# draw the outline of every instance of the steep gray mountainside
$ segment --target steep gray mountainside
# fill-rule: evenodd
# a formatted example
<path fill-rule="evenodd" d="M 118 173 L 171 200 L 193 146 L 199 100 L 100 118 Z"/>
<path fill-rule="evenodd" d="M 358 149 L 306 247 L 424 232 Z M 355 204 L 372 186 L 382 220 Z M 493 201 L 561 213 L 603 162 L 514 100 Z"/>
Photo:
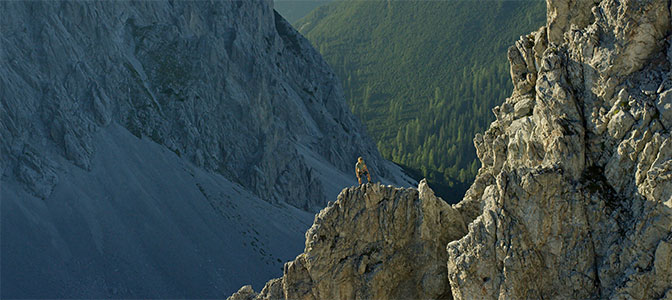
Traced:
<path fill-rule="evenodd" d="M 215 171 L 247 188 L 263 199 L 287 202 L 299 208 L 316 211 L 326 203 L 325 193 L 334 198 L 342 185 L 335 191 L 322 168 L 314 167 L 311 162 L 317 158 L 343 172 L 351 173 L 352 164 L 359 155 L 366 157 L 373 172 L 385 178 L 390 172 L 371 141 L 365 137 L 361 126 L 347 109 L 339 82 L 319 54 L 283 19 L 275 13 L 270 1 L 217 1 L 210 3 L 181 1 L 121 2 L 40 2 L 3 1 L 0 6 L 8 17 L 1 21 L 2 33 L 2 124 L 0 128 L 3 175 L 17 178 L 36 196 L 46 198 L 58 182 L 57 167 L 50 163 L 50 155 L 62 155 L 84 170 L 91 169 L 91 160 L 97 149 L 91 141 L 97 131 L 113 122 L 120 124 L 137 136 L 151 139 L 206 170 Z"/>
<path fill-rule="evenodd" d="M 405 206 L 389 206 L 387 201 L 373 205 L 378 188 L 343 191 L 336 204 L 322 211 L 307 234 L 306 250 L 296 260 L 285 265 L 284 277 L 270 281 L 258 295 L 249 287 L 243 287 L 230 299 L 350 299 L 411 297 L 424 298 L 448 298 L 447 291 L 456 299 L 672 299 L 672 141 L 669 130 L 672 126 L 672 25 L 670 0 L 600 0 L 590 1 L 548 0 L 547 26 L 523 37 L 508 50 L 514 93 L 493 111 L 497 118 L 486 132 L 475 137 L 474 142 L 483 167 L 462 202 L 455 206 L 427 205 L 427 186 L 419 185 L 419 195 L 410 190 L 396 202 L 415 205 L 417 214 L 401 223 L 416 230 L 356 224 L 387 224 L 399 214 L 407 216 Z M 404 244 L 398 241 L 422 239 L 422 224 L 432 224 L 432 242 Z M 381 236 L 395 238 L 389 248 L 367 252 L 361 245 L 378 245 Z M 429 255 L 438 245 L 442 246 L 448 241 L 446 254 Z M 432 272 L 424 266 L 446 264 L 446 271 Z M 405 260 L 401 261 L 376 254 L 397 252 Z M 430 222 L 436 214 L 448 217 L 440 222 Z M 390 281 L 383 283 L 377 279 L 386 277 L 393 270 Z M 467 235 L 450 240 L 465 229 Z M 372 256 L 375 268 L 367 268 Z M 356 272 L 363 263 L 364 273 Z M 439 259 L 433 264 L 425 259 Z"/>
<path fill-rule="evenodd" d="M 138 139 L 121 126 L 113 124 L 96 134 L 92 141 L 99 149 L 92 159 L 90 172 L 68 164 L 65 159 L 53 158 L 61 166 L 59 183 L 45 200 L 28 195 L 17 182 L 3 181 L 1 199 L 2 226 L 1 231 L 0 298 L 96 299 L 101 298 L 216 298 L 234 292 L 244 283 L 260 287 L 269 279 L 281 274 L 282 264 L 300 252 L 304 233 L 314 215 L 287 205 L 272 205 L 219 175 L 202 170 L 148 139 Z"/>
<path fill-rule="evenodd" d="M 356 183 L 352 171 L 357 156 L 364 156 L 376 179 L 404 184 L 400 169 L 382 159 L 361 126 L 346 107 L 340 84 L 316 50 L 273 10 L 269 1 L 0 1 L 0 123 L 1 287 L 1 297 L 96 298 L 114 297 L 129 298 L 212 298 L 233 292 L 244 283 L 260 284 L 279 274 L 281 263 L 298 254 L 303 233 L 310 224 L 311 214 L 301 210 L 318 211 L 345 186 Z"/>

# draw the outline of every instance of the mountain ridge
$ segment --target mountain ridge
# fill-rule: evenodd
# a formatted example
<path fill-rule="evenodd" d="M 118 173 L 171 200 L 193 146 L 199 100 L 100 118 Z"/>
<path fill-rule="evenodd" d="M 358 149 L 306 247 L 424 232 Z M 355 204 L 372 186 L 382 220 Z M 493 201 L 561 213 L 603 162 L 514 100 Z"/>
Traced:
<path fill-rule="evenodd" d="M 117 40 L 105 40 L 104 44 L 76 50 L 72 53 L 83 58 L 72 58 L 66 63 L 56 64 L 55 54 L 69 56 L 51 49 L 37 48 L 49 61 L 34 59 L 26 65 L 8 65 L 7 74 L 23 74 L 29 65 L 47 74 L 57 67 L 65 76 L 63 85 L 48 85 L 31 87 L 28 91 L 18 91 L 13 88 L 40 78 L 7 77 L 13 85 L 6 86 L 5 99 L 9 102 L 15 95 L 57 97 L 75 107 L 73 116 L 61 113 L 62 107 L 42 105 L 41 127 L 52 127 L 46 136 L 62 155 L 84 169 L 90 168 L 90 157 L 95 150 L 88 142 L 91 130 L 117 121 L 137 136 L 145 136 L 187 158 L 197 165 L 220 173 L 252 190 L 262 198 L 274 200 L 295 199 L 295 206 L 315 210 L 319 207 L 320 196 L 322 185 L 329 183 L 313 173 L 309 178 L 286 177 L 299 183 L 273 185 L 284 173 L 309 174 L 302 155 L 292 149 L 294 144 L 305 144 L 343 172 L 350 172 L 350 162 L 361 156 L 367 157 L 374 172 L 385 178 L 390 165 L 381 160 L 373 144 L 364 138 L 358 121 L 351 116 L 339 99 L 343 99 L 340 89 L 335 87 L 334 75 L 318 54 L 286 21 L 273 12 L 268 2 L 252 2 L 238 7 L 229 4 L 211 8 L 210 13 L 217 15 L 220 9 L 257 11 L 261 19 L 270 20 L 257 29 L 256 24 L 240 22 L 231 27 L 225 23 L 226 15 L 208 21 L 205 16 L 195 15 L 186 33 L 175 32 L 153 16 L 143 16 L 141 11 L 128 10 L 125 22 L 111 21 L 107 28 L 97 29 L 111 31 Z M 23 118 L 36 112 L 29 112 L 27 104 L 5 106 L 3 112 L 12 127 L 5 126 L 3 155 L 11 159 L 3 161 L 3 171 L 12 173 L 15 168 L 8 166 L 8 161 L 21 161 L 16 141 L 27 137 L 16 130 L 36 122 Z M 62 43 L 92 45 L 91 37 L 80 33 L 70 33 L 62 26 L 52 35 Z M 262 51 L 274 52 L 264 63 L 270 72 L 264 73 L 254 63 L 253 54 Z M 110 42 L 127 48 L 100 58 L 88 58 L 86 51 L 106 53 Z M 228 51 L 218 52 L 219 57 L 205 57 L 215 49 L 203 42 L 209 37 Z M 10 62 L 20 62 L 15 57 L 25 49 L 10 46 L 6 53 Z M 204 27 L 206 21 L 219 24 L 223 33 L 215 36 Z M 306 53 L 291 63 L 281 58 L 284 52 Z M 178 14 L 200 9 L 197 5 L 179 5 L 174 8 Z M 91 14 L 109 10 L 113 6 L 83 6 Z M 281 130 L 274 122 L 274 113 L 283 120 L 296 119 Z M 79 4 L 60 5 L 73 19 Z M 112 67 L 117 73 L 108 73 L 109 81 L 101 81 L 105 76 L 94 71 Z M 6 21 L 5 27 L 18 31 L 22 26 L 12 19 Z M 281 160 L 270 154 L 275 149 L 280 149 L 288 156 Z M 21 11 L 22 6 L 15 3 L 4 3 L 5 9 Z M 286 101 L 287 110 L 271 109 L 273 103 Z M 310 191 L 292 190 L 292 186 L 308 185 L 314 182 Z M 249 41 L 238 35 L 236 30 L 256 34 Z M 38 183 L 24 173 L 28 189 Z M 41 21 L 33 26 L 51 28 L 49 21 Z M 250 83 L 248 76 L 261 76 L 259 83 Z M 115 95 L 111 92 L 114 84 L 124 85 Z M 47 196 L 48 190 L 32 190 L 39 196 Z M 43 11 L 38 3 L 33 3 L 36 15 Z M 7 44 L 25 46 L 28 39 Z M 242 151 L 246 147 L 253 144 L 258 151 Z M 204 78 L 201 71 L 219 75 Z M 216 99 L 244 99 L 217 103 Z M 246 110 L 250 113 L 244 118 L 235 118 Z M 162 11 L 164 2 L 158 2 L 156 9 Z M 19 40 L 24 37 L 16 35 L 8 38 Z M 43 186 L 54 181 L 45 178 Z M 57 45 L 64 49 L 74 46 Z M 246 83 L 259 86 L 245 87 Z M 221 117 L 226 122 L 215 122 Z M 221 141 L 232 141 L 227 146 Z M 309 69 L 306 65 L 320 66 Z M 239 69 L 246 72 L 232 72 Z"/>
<path fill-rule="evenodd" d="M 343 189 L 336 201 L 332 202 L 316 216 L 313 226 L 306 232 L 305 250 L 296 259 L 285 264 L 283 277 L 269 281 L 258 294 L 249 286 L 244 286 L 228 300 L 271 299 L 451 299 L 447 276 L 445 244 L 466 234 L 468 225 L 477 214 L 475 206 L 464 203 L 450 205 L 436 196 L 423 179 L 417 188 L 398 188 L 376 184 L 368 184 Z"/>
<path fill-rule="evenodd" d="M 228 299 L 368 299 L 372 298 L 513 299 L 672 298 L 672 145 L 669 129 L 672 124 L 672 7 L 668 1 L 620 1 L 610 0 L 580 1 L 549 1 L 547 25 L 519 39 L 507 52 L 514 91 L 502 104 L 493 109 L 496 119 L 484 133 L 475 135 L 474 144 L 482 165 L 474 182 L 460 203 L 452 206 L 443 203 L 431 206 L 433 194 L 424 180 L 416 189 L 405 189 L 406 197 L 380 197 L 398 191 L 391 187 L 370 186 L 344 190 L 334 204 L 320 213 L 307 233 L 304 253 L 285 265 L 283 277 L 269 281 L 259 294 L 246 285 Z M 375 253 L 407 253 L 407 240 L 429 241 L 410 247 L 416 254 L 397 261 L 393 255 L 378 257 Z M 356 251 L 377 244 L 390 234 L 389 249 L 380 247 L 351 254 L 352 244 Z M 357 226 L 371 223 L 386 224 L 402 222 L 400 227 L 369 226 L 363 231 Z M 431 223 L 429 237 L 421 229 Z M 423 254 L 441 248 L 435 256 Z M 363 224 L 350 224 L 352 219 Z"/>
<path fill-rule="evenodd" d="M 298 253 L 305 229 L 310 225 L 311 211 L 317 211 L 344 186 L 355 184 L 352 168 L 357 156 L 364 156 L 377 181 L 402 183 L 408 180 L 398 167 L 382 159 L 356 118 L 347 109 L 340 86 L 329 67 L 307 41 L 272 10 L 272 1 L 31 2 L 1 1 L 0 9 L 7 16 L 0 20 L 0 140 L 1 272 L 0 290 L 3 298 L 215 298 L 234 291 L 244 283 L 259 285 L 280 273 L 282 262 Z"/>

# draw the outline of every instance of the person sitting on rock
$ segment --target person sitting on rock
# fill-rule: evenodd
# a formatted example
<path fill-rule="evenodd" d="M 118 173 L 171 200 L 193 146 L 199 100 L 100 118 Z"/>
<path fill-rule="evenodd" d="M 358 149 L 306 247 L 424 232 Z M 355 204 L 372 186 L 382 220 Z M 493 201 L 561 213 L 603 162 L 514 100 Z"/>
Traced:
<path fill-rule="evenodd" d="M 369 184 L 371 181 L 371 177 L 367 167 L 362 157 L 359 157 L 357 162 L 355 166 L 355 170 L 359 184 L 361 185 L 362 183 L 361 176 L 365 174 L 366 174 Z"/>

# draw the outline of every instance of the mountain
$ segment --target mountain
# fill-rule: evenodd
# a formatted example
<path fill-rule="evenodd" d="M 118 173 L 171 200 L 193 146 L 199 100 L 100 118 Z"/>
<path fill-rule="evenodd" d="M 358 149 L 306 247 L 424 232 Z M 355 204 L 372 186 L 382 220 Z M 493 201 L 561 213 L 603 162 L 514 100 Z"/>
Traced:
<path fill-rule="evenodd" d="M 672 299 L 672 141 L 669 129 L 672 125 L 672 8 L 669 2 L 653 0 L 609 0 L 579 1 L 549 1 L 547 24 L 516 41 L 507 51 L 512 82 L 515 87 L 510 97 L 494 109 L 496 119 L 483 134 L 477 134 L 474 140 L 482 167 L 463 200 L 454 206 L 437 199 L 423 180 L 417 189 L 402 189 L 373 185 L 344 189 L 335 202 L 322 210 L 307 233 L 304 252 L 285 265 L 283 277 L 269 281 L 259 294 L 246 285 L 228 299 L 633 299 Z"/>
<path fill-rule="evenodd" d="M 322 57 L 285 20 L 272 10 L 272 1 L 202 1 L 96 2 L 0 1 L 2 31 L 0 53 L 0 159 L 1 244 L 1 298 L 217 298 L 235 291 L 243 282 L 258 285 L 280 274 L 282 262 L 295 256 L 314 212 L 320 209 L 344 187 L 356 184 L 352 169 L 357 157 L 364 156 L 377 181 L 405 185 L 405 177 L 398 167 L 382 159 L 375 146 L 346 105 L 340 84 Z"/>
<path fill-rule="evenodd" d="M 274 0 L 274 9 L 285 19 L 292 24 L 307 15 L 312 11 L 318 7 L 327 4 L 333 0 Z"/>
<path fill-rule="evenodd" d="M 244 286 L 228 300 L 271 299 L 452 299 L 446 273 L 446 244 L 465 235 L 467 231 L 466 225 L 474 219 L 468 219 L 468 207 L 452 206 L 436 196 L 423 179 L 418 188 L 397 188 L 372 184 L 344 189 L 336 201 L 321 211 L 316 217 L 315 222 L 306 234 L 306 247 L 303 253 L 285 265 L 283 277 L 269 281 L 260 293 L 256 294 L 250 286 Z"/>
<path fill-rule="evenodd" d="M 494 119 L 491 109 L 512 93 L 506 56 L 507 47 L 523 34 L 541 26 L 545 20 L 545 1 L 339 1 L 320 7 L 293 25 L 311 41 L 334 69 L 341 81 L 351 110 L 363 121 L 384 157 L 404 166 L 419 179 L 426 177 L 438 194 L 451 203 L 459 201 L 477 173 L 479 165 L 472 139 L 475 133 L 484 131 Z"/>

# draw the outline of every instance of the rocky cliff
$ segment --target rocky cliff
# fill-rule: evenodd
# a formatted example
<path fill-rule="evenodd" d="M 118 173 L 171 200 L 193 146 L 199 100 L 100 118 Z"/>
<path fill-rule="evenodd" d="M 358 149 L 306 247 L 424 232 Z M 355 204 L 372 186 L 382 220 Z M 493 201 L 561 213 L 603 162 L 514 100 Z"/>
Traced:
<path fill-rule="evenodd" d="M 339 83 L 319 54 L 289 24 L 272 10 L 272 1 L 0 1 L 0 139 L 1 271 L 0 298 L 212 298 L 231 293 L 244 283 L 260 285 L 281 273 L 282 262 L 296 256 L 313 215 L 305 211 L 318 211 L 344 187 L 356 183 L 351 171 L 357 156 L 364 156 L 377 181 L 402 177 L 398 168 L 383 160 L 357 120 L 349 112 Z"/>
<path fill-rule="evenodd" d="M 387 201 L 369 206 L 371 189 L 344 190 L 334 207 L 323 210 L 307 234 L 306 250 L 294 261 L 286 264 L 283 279 L 269 282 L 259 295 L 245 287 L 231 298 L 282 299 L 448 298 L 465 299 L 586 299 L 590 298 L 633 299 L 672 298 L 672 146 L 669 129 L 672 124 L 672 62 L 670 2 L 660 0 L 588 1 L 548 0 L 547 25 L 528 35 L 522 36 L 508 52 L 514 89 L 512 96 L 493 110 L 497 119 L 484 134 L 476 135 L 474 142 L 482 166 L 476 179 L 460 204 L 450 208 L 443 204 L 427 205 L 427 188 L 421 184 L 418 197 L 411 190 L 406 192 L 419 213 L 399 227 L 359 226 L 353 222 L 382 224 L 406 208 L 396 208 L 386 213 Z M 379 236 L 393 236 L 401 241 L 424 240 L 421 228 L 431 223 L 431 242 L 393 245 L 383 249 L 402 256 L 410 250 L 413 254 L 402 260 L 375 258 L 376 268 L 368 269 L 369 253 L 357 244 L 376 245 Z M 368 207 L 358 215 L 340 207 L 349 203 L 362 203 Z M 345 232 L 320 235 L 328 221 L 343 219 L 333 227 Z M 425 254 L 445 244 L 448 252 L 434 255 Z M 424 266 L 444 264 L 448 269 L 434 272 Z M 447 218 L 433 223 L 436 214 Z M 370 215 L 376 222 L 356 217 Z M 424 259 L 440 259 L 433 265 Z M 363 263 L 364 273 L 356 272 Z M 323 242 L 319 236 L 332 237 Z"/>
<path fill-rule="evenodd" d="M 51 162 L 53 155 L 61 155 L 86 171 L 91 169 L 91 161 L 97 150 L 92 140 L 98 130 L 112 123 L 120 124 L 135 135 L 153 140 L 202 168 L 219 173 L 251 190 L 261 198 L 274 202 L 282 201 L 307 210 L 319 210 L 326 202 L 327 195 L 334 197 L 342 185 L 335 190 L 326 173 L 312 161 L 319 160 L 349 174 L 357 157 L 365 156 L 375 174 L 385 177 L 390 174 L 389 167 L 381 158 L 374 145 L 365 135 L 361 125 L 348 110 L 338 81 L 320 55 L 281 17 L 275 13 L 270 1 L 216 1 L 212 3 L 180 1 L 155 1 L 143 3 L 69 2 L 25 2 L 3 1 L 0 7 L 9 17 L 2 19 L 2 82 L 1 170 L 5 176 L 17 178 L 36 196 L 46 198 L 59 180 L 58 165 Z"/>
<path fill-rule="evenodd" d="M 475 145 L 483 166 L 467 197 L 481 201 L 483 213 L 471 226 L 467 236 L 448 245 L 448 264 L 451 287 L 456 298 L 486 297 L 525 298 L 672 298 L 672 180 L 672 152 L 669 129 L 672 124 L 672 94 L 670 38 L 670 1 L 605 1 L 548 1 L 548 26 L 520 39 L 508 52 L 515 91 L 502 105 L 494 109 L 497 119 L 484 134 L 475 136 Z"/>
<path fill-rule="evenodd" d="M 316 216 L 313 226 L 306 232 L 305 250 L 295 260 L 285 264 L 283 277 L 269 281 L 258 295 L 249 286 L 245 286 L 230 298 L 234 300 L 243 299 L 451 299 L 451 294 L 447 276 L 445 244 L 463 236 L 467 233 L 467 225 L 471 220 L 464 217 L 471 214 L 465 207 L 450 205 L 436 196 L 423 180 L 417 189 L 413 188 L 403 189 L 371 184 L 344 189 L 335 203 L 331 203 Z"/>

